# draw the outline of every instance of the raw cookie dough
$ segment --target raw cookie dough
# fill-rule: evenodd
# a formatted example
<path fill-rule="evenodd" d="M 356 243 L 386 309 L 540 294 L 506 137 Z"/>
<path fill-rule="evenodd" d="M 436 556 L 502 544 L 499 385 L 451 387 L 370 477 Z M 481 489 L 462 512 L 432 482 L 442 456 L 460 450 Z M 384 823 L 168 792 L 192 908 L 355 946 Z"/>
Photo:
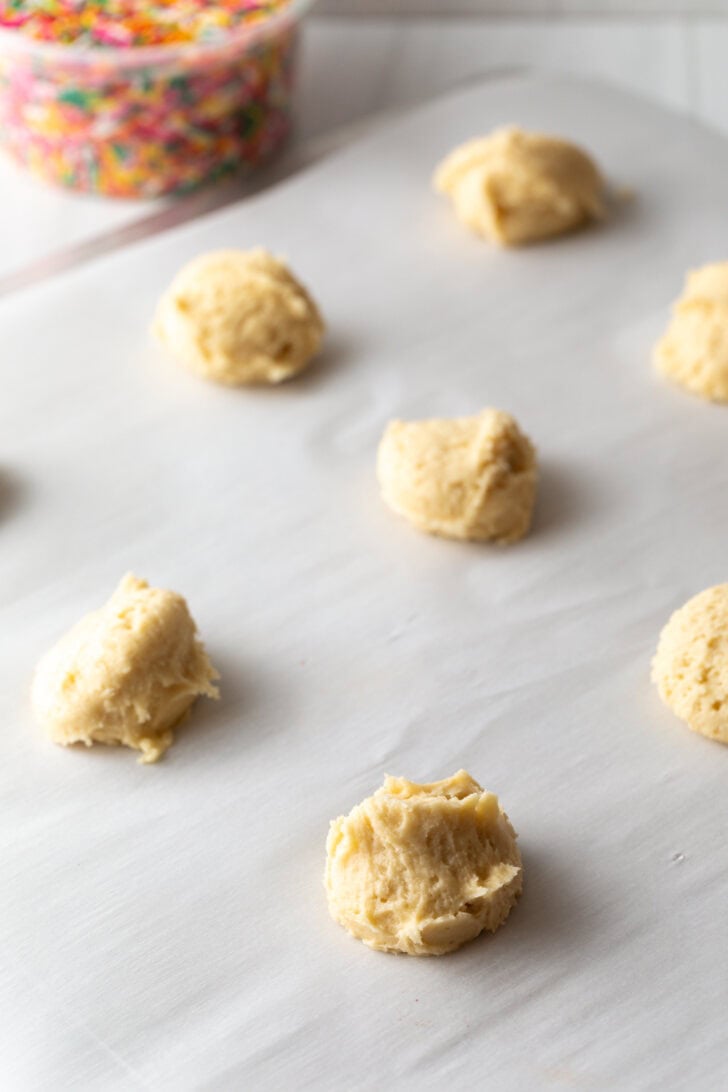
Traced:
<path fill-rule="evenodd" d="M 569 231 L 589 220 L 604 216 L 604 183 L 596 166 L 589 156 L 575 145 L 556 137 L 523 131 L 515 127 L 499 128 L 486 137 L 474 139 L 455 149 L 439 166 L 433 179 L 436 190 L 451 197 L 458 217 L 475 232 L 499 244 L 513 246 L 540 240 Z"/>
<path fill-rule="evenodd" d="M 728 744 L 728 583 L 706 589 L 692 598 L 671 616 L 661 633 L 652 666 L 652 677 L 664 702 L 693 730 L 718 741 Z"/>
<path fill-rule="evenodd" d="M 377 471 L 383 498 L 389 507 L 423 531 L 455 539 L 490 540 L 505 544 L 519 540 L 529 529 L 536 490 L 537 474 L 535 451 L 529 439 L 522 433 L 513 417 L 499 410 L 486 409 L 476 416 L 452 419 L 437 419 L 411 422 L 393 421 L 388 426 L 379 445 Z"/>
<path fill-rule="evenodd" d="M 92 743 L 121 744 L 141 751 L 140 762 L 155 762 L 173 742 L 173 730 L 185 714 L 197 695 L 220 696 L 212 681 L 219 678 L 196 635 L 196 627 L 183 597 L 173 592 L 149 587 L 146 581 L 127 574 L 103 608 L 84 616 L 40 661 L 33 682 L 32 699 L 35 716 L 53 742 L 65 745 L 81 742 L 91 747 Z"/>
<path fill-rule="evenodd" d="M 487 930 L 495 931 L 507 918 L 522 888 L 522 865 L 514 831 L 495 794 L 485 792 L 463 769 L 448 779 L 421 785 L 400 778 L 386 777 L 382 788 L 353 809 L 348 815 L 332 821 L 328 836 L 325 881 L 331 917 L 373 949 L 419 955 L 443 955 Z"/>
<path fill-rule="evenodd" d="M 180 361 L 202 377 L 227 385 L 264 383 L 276 384 L 301 372 L 319 350 L 324 332 L 324 324 L 315 303 L 283 262 L 260 248 L 247 252 L 228 250 L 203 254 L 183 267 L 159 303 L 154 328 L 157 336 Z"/>
<path fill-rule="evenodd" d="M 655 366 L 663 375 L 703 398 L 716 401 L 728 401 L 728 262 L 707 265 L 687 274 L 683 295 L 674 305 L 672 318 L 665 334 L 657 344 L 654 353 Z"/>

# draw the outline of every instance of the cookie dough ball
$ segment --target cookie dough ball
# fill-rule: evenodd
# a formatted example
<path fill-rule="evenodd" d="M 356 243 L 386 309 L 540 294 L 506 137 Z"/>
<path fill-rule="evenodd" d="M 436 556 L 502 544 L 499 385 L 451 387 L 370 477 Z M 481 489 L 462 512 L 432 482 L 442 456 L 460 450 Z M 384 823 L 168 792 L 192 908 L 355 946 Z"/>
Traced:
<path fill-rule="evenodd" d="M 728 744 L 728 584 L 722 584 L 699 593 L 673 614 L 661 632 L 657 650 L 652 665 L 652 677 L 664 702 L 693 730 L 718 741 Z"/>
<path fill-rule="evenodd" d="M 160 301 L 154 326 L 158 339 L 186 366 L 203 377 L 226 385 L 275 384 L 300 373 L 319 350 L 324 332 L 324 324 L 315 303 L 283 262 L 260 248 L 247 252 L 229 250 L 204 254 L 184 266 Z"/>
<path fill-rule="evenodd" d="M 728 262 L 707 265 L 687 274 L 683 296 L 674 305 L 672 318 L 666 332 L 655 348 L 654 359 L 657 369 L 665 376 L 705 399 L 724 402 L 728 401 Z"/>
<path fill-rule="evenodd" d="M 32 699 L 35 716 L 53 742 L 64 745 L 83 743 L 121 744 L 140 751 L 140 762 L 155 762 L 173 742 L 173 731 L 198 695 L 219 696 L 213 681 L 219 677 L 196 635 L 196 627 L 183 597 L 173 592 L 150 587 L 147 582 L 127 574 L 105 606 L 83 617 L 40 661 L 33 682 Z"/>
<path fill-rule="evenodd" d="M 590 219 L 604 216 L 604 184 L 596 165 L 586 153 L 566 140 L 508 127 L 496 130 L 487 137 L 472 140 L 457 148 L 440 164 L 433 178 L 436 190 L 451 197 L 458 217 L 475 232 L 498 244 L 513 246 L 537 241 L 572 230 Z"/>
<path fill-rule="evenodd" d="M 453 950 L 487 930 L 495 931 L 507 918 L 522 888 L 522 865 L 514 831 L 495 794 L 485 791 L 462 769 L 452 777 L 425 785 L 387 776 L 381 789 L 331 824 L 327 842 L 325 882 L 331 916 L 357 938 L 373 949 L 419 955 L 441 955 Z"/>
<path fill-rule="evenodd" d="M 487 409 L 475 416 L 453 419 L 438 419 L 410 422 L 394 421 L 389 424 L 379 445 L 377 471 L 383 498 L 386 504 L 420 530 L 450 538 L 511 543 L 521 538 L 529 529 L 536 490 L 537 470 L 534 447 L 510 415 L 496 409 Z"/>

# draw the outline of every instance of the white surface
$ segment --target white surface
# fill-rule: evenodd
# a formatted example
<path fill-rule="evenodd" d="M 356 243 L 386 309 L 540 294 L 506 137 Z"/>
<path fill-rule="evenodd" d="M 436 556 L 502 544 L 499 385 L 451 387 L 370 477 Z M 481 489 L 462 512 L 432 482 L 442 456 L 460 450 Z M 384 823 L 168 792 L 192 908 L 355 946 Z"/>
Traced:
<path fill-rule="evenodd" d="M 631 17 L 637 14 L 694 16 L 702 14 L 722 15 L 726 12 L 726 0 L 444 0 L 392 0 L 318 0 L 321 13 L 368 16 L 383 15 L 413 16 L 432 15 L 442 18 L 455 18 L 466 15 L 488 16 L 493 15 L 545 15 L 556 17 L 575 15 L 614 14 Z"/>
<path fill-rule="evenodd" d="M 0 186 L 2 246 L 0 250 L 0 275 L 13 272 L 58 250 L 131 223 L 159 206 L 154 202 L 120 202 L 78 194 L 48 185 L 14 164 L 3 152 L 0 156 Z"/>
<path fill-rule="evenodd" d="M 514 67 L 530 66 L 600 77 L 636 91 L 728 130 L 728 91 L 725 58 L 728 47 L 728 21 L 721 19 L 662 17 L 642 18 L 601 17 L 597 18 L 408 18 L 351 19 L 315 17 L 307 21 L 301 64 L 299 141 L 302 146 L 340 127 L 391 109 L 422 103 L 468 79 Z M 0 276 L 144 215 L 151 207 L 75 196 L 47 187 L 0 158 L 0 229 L 4 243 L 0 252 Z"/>
<path fill-rule="evenodd" d="M 3 606 L 0 615 L 4 741 L 0 819 L 3 854 L 0 1032 L 4 1089 L 328 1089 L 563 1088 L 716 1090 L 726 1083 L 726 749 L 688 732 L 660 703 L 648 680 L 650 657 L 664 619 L 691 593 L 725 578 L 726 414 L 653 378 L 647 358 L 687 267 L 713 257 L 724 214 L 728 148 L 721 139 L 629 97 L 593 85 L 536 79 L 486 85 L 417 113 L 268 194 L 0 304 L 4 406 Z M 450 957 L 427 961 L 372 953 L 328 919 L 321 879 L 327 822 L 378 786 L 385 771 L 429 780 L 461 766 L 499 793 L 522 839 L 526 892 L 505 928 Z M 220 704 L 200 703 L 163 763 L 143 769 L 126 750 L 63 751 L 44 742 L 31 724 L 26 691 L 35 661 L 64 628 L 104 600 L 126 569 L 185 593 L 223 680 Z M 156 298 L 180 263 L 203 248 L 260 243 L 287 254 L 322 304 L 331 329 L 326 357 L 307 378 L 270 392 L 217 390 L 180 371 L 150 344 L 147 328 Z M 373 473 L 376 445 L 387 418 L 473 412 L 488 403 L 512 410 L 538 444 L 543 472 L 535 529 L 512 549 L 471 547 L 420 536 L 381 505 Z M 507 117 L 570 135 L 591 147 L 612 176 L 640 194 L 603 227 L 539 248 L 502 254 L 466 234 L 427 185 L 432 166 L 454 142 Z"/>
<path fill-rule="evenodd" d="M 555 19 L 345 19 L 311 20 L 304 45 L 301 92 L 301 111 L 308 133 L 322 131 L 383 110 L 412 106 L 474 78 L 525 66 L 599 77 L 686 112 L 700 112 L 702 79 L 694 70 L 690 34 L 681 20 Z M 719 116 L 722 103 L 714 102 L 713 120 Z M 723 71 L 716 52 L 712 65 Z M 728 96 L 723 116 L 728 129 Z M 728 46 L 728 32 L 717 39 Z"/>

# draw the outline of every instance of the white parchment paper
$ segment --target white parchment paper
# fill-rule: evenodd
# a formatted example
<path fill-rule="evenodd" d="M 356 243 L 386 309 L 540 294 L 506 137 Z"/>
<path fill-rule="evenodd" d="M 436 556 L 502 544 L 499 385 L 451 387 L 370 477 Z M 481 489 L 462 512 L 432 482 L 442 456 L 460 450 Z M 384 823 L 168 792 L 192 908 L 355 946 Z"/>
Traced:
<path fill-rule="evenodd" d="M 589 84 L 535 76 L 486 84 L 428 106 L 269 193 L 0 304 L 2 759 L 0 763 L 0 1065 L 3 1089 L 181 1090 L 458 1088 L 717 1089 L 726 1085 L 727 750 L 687 731 L 661 704 L 649 682 L 649 663 L 662 623 L 692 593 L 727 578 L 728 410 L 693 399 L 653 376 L 648 356 L 688 267 L 727 256 L 728 146 L 717 136 L 616 91 Z M 321 879 L 328 821 L 378 787 L 385 771 L 418 779 L 444 777 L 462 766 L 499 795 L 521 836 L 526 892 L 505 928 L 445 959 L 416 959 L 371 953 L 328 919 Z M 123 749 L 61 750 L 44 742 L 29 716 L 28 686 L 36 660 L 82 613 L 103 603 L 127 569 L 185 594 L 222 679 L 221 703 L 200 702 L 163 762 L 144 769 Z M 286 255 L 319 300 L 330 325 L 327 353 L 306 378 L 269 392 L 220 390 L 184 373 L 151 343 L 148 328 L 156 299 L 182 261 L 209 247 L 261 245 Z M 543 478 L 531 537 L 507 550 L 422 537 L 381 505 L 374 475 L 375 445 L 388 418 L 472 413 L 489 404 L 513 411 L 539 448 Z M 508 121 L 566 134 L 590 147 L 611 178 L 637 192 L 604 226 L 552 244 L 505 254 L 469 236 L 428 186 L 433 165 L 458 141 Z"/>

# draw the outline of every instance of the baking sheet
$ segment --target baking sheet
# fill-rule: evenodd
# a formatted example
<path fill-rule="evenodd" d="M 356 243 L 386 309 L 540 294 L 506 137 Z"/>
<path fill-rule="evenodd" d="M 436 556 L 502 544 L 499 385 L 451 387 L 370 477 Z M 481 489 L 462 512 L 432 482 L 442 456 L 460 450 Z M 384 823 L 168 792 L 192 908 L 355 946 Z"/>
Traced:
<path fill-rule="evenodd" d="M 688 267 L 726 255 L 725 205 L 728 147 L 719 137 L 660 109 L 596 84 L 536 76 L 485 84 L 427 106 L 268 193 L 0 304 L 2 399 L 2 707 L 0 1039 L 4 1089 L 226 1089 L 527 1088 L 716 1089 L 726 1082 L 727 751 L 687 730 L 660 704 L 647 675 L 658 631 L 672 609 L 701 588 L 726 579 L 726 410 L 689 397 L 653 377 L 648 356 Z M 446 776 L 462 766 L 500 796 L 521 837 L 526 890 L 505 929 L 446 958 L 423 960 L 372 953 L 328 919 L 321 879 L 328 821 L 378 787 L 385 771 L 419 780 Z M 145 769 L 125 749 L 61 750 L 42 741 L 29 716 L 28 685 L 36 659 L 79 615 L 103 602 L 127 569 L 185 594 L 222 679 L 222 702 L 201 702 L 162 763 Z M 286 255 L 320 301 L 330 327 L 327 352 L 306 378 L 269 392 L 219 390 L 183 373 L 152 344 L 147 332 L 156 298 L 182 262 L 205 248 L 259 244 Z M 543 478 L 531 537 L 505 550 L 422 537 L 381 505 L 374 476 L 375 445 L 388 418 L 473 413 L 488 403 L 512 411 L 539 446 Z M 467 235 L 427 185 L 433 165 L 455 142 L 507 121 L 563 133 L 590 147 L 613 179 L 637 192 L 604 226 L 550 245 L 504 254 Z"/>

